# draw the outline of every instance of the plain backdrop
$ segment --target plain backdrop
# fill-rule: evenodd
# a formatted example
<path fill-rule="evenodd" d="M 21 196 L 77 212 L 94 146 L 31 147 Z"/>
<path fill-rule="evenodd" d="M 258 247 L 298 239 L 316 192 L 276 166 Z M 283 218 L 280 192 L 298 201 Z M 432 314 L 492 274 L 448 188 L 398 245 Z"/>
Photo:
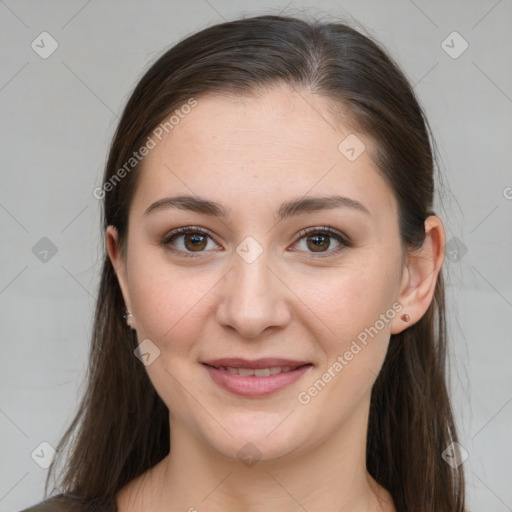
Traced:
<path fill-rule="evenodd" d="M 253 14 L 302 14 L 348 21 L 382 42 L 410 79 L 431 123 L 438 149 L 443 180 L 436 199 L 436 211 L 444 221 L 448 240 L 446 266 L 451 346 L 451 384 L 462 445 L 469 455 L 465 463 L 470 511 L 502 512 L 512 510 L 512 373 L 512 269 L 512 63 L 511 0 L 453 1 L 392 0 L 284 1 L 263 0 L 111 1 L 99 0 L 47 1 L 0 0 L 0 109 L 1 113 L 0 194 L 0 308 L 1 330 L 0 386 L 0 512 L 16 511 L 42 500 L 45 475 L 43 454 L 56 445 L 75 413 L 85 371 L 101 257 L 100 205 L 91 192 L 100 184 L 108 147 L 124 103 L 143 72 L 167 47 L 208 25 Z"/>

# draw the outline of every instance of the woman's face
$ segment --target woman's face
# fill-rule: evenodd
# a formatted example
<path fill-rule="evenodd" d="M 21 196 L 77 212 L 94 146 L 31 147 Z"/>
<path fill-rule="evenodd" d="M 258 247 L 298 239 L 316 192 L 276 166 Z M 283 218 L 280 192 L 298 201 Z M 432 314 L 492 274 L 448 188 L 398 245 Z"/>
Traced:
<path fill-rule="evenodd" d="M 370 391 L 385 357 L 390 334 L 401 331 L 398 299 L 403 286 L 403 265 L 396 200 L 370 158 L 371 140 L 331 121 L 325 98 L 279 86 L 257 97 L 200 96 L 197 105 L 147 154 L 130 210 L 126 259 L 117 260 L 117 271 L 127 307 L 131 310 L 147 371 L 155 389 L 169 408 L 172 434 L 190 437 L 229 457 L 246 456 L 267 459 L 302 453 L 343 433 L 365 438 Z M 110 245 L 117 237 L 115 229 L 109 228 Z M 168 198 L 185 197 L 172 205 Z"/>

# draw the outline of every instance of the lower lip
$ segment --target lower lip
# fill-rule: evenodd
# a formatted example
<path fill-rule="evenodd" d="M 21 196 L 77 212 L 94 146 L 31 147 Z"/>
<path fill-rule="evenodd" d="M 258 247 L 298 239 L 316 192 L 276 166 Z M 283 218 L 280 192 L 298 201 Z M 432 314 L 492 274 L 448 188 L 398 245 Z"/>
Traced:
<path fill-rule="evenodd" d="M 275 375 L 265 377 L 247 376 L 243 376 L 232 374 L 227 371 L 222 370 L 206 365 L 204 365 L 210 376 L 215 383 L 224 389 L 235 394 L 247 397 L 262 397 L 270 395 L 283 389 L 295 382 L 310 369 L 313 365 L 305 365 L 293 370 Z"/>

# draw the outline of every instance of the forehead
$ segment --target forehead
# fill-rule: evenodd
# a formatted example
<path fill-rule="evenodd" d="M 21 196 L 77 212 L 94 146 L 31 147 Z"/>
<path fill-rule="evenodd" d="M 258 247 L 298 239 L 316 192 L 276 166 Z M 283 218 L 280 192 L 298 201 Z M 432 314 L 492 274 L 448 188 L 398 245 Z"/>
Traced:
<path fill-rule="evenodd" d="M 339 193 L 364 203 L 371 211 L 386 209 L 396 215 L 396 203 L 392 192 L 379 173 L 371 157 L 372 141 L 366 136 L 352 132 L 349 126 L 334 120 L 329 99 L 303 91 L 294 91 L 286 87 L 275 87 L 256 95 L 246 96 L 209 94 L 197 97 L 197 105 L 179 118 L 179 122 L 172 125 L 144 159 L 134 200 L 133 208 L 140 211 L 150 203 L 162 197 L 179 193 L 196 194 L 223 203 L 228 202 L 236 210 L 237 205 L 247 210 L 248 206 L 260 207 L 290 197 Z M 355 149 L 352 153 L 346 153 L 347 144 Z"/>

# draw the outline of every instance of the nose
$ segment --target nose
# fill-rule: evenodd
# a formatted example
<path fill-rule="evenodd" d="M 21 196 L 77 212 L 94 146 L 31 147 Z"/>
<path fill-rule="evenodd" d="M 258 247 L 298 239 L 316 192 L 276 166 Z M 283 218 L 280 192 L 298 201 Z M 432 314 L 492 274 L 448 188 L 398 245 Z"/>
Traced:
<path fill-rule="evenodd" d="M 267 330 L 285 327 L 289 323 L 291 316 L 289 299 L 292 293 L 287 287 L 284 280 L 274 268 L 270 268 L 272 264 L 267 255 L 266 249 L 256 260 L 249 263 L 237 254 L 233 255 L 233 264 L 229 272 L 225 275 L 222 283 L 221 298 L 217 310 L 217 319 L 220 325 L 234 329 L 243 339 L 257 339 Z"/>

